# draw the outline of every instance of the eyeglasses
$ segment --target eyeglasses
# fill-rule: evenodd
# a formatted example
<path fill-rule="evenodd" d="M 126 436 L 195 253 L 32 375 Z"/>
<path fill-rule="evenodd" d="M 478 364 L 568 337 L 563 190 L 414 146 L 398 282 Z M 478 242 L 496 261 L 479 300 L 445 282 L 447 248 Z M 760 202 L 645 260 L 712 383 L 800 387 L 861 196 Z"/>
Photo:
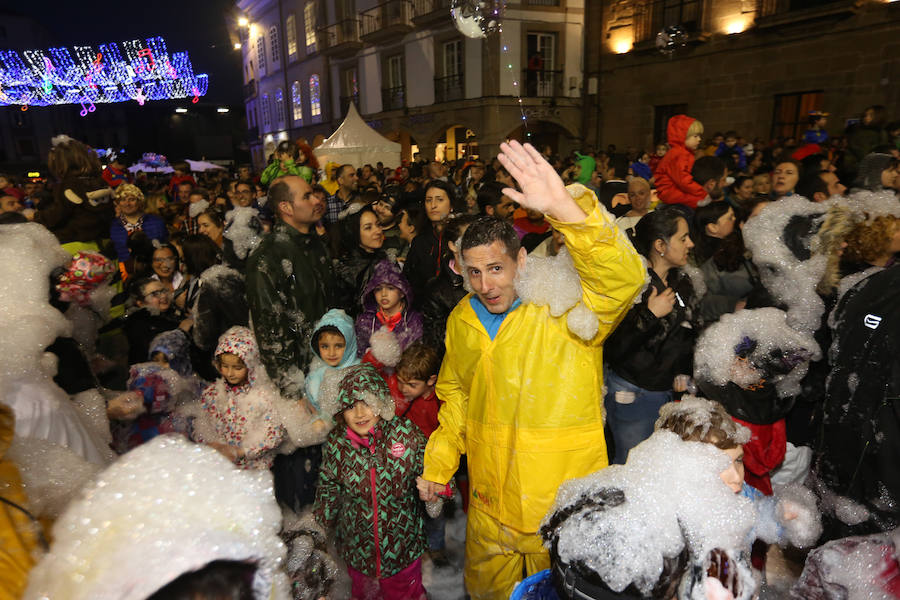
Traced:
<path fill-rule="evenodd" d="M 152 260 L 153 264 L 174 264 L 176 259 L 172 258 L 165 258 L 161 257 L 159 258 L 153 258 Z"/>
<path fill-rule="evenodd" d="M 167 297 L 172 293 L 167 289 L 159 289 L 148 293 L 144 295 L 144 298 L 156 298 L 161 299 Z"/>

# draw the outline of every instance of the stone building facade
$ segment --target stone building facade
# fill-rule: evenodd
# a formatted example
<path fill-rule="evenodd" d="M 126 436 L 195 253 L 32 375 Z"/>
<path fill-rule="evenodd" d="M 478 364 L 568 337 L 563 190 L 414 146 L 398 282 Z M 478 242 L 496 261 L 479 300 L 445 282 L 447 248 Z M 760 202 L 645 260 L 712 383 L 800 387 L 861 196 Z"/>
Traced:
<path fill-rule="evenodd" d="M 656 141 L 664 140 L 667 116 L 683 111 L 703 121 L 707 134 L 733 129 L 748 140 L 802 134 L 809 109 L 830 112 L 828 129 L 832 135 L 838 134 L 869 105 L 884 104 L 892 120 L 900 118 L 900 2 L 880 0 L 616 0 L 603 2 L 598 94 L 596 130 L 585 131 L 585 140 L 651 149 Z M 655 41 L 658 32 L 669 25 L 680 25 L 687 34 L 686 44 L 669 55 L 658 51 Z"/>
<path fill-rule="evenodd" d="M 465 38 L 452 24 L 449 0 L 238 0 L 237 7 L 245 21 L 241 28 L 246 107 L 253 163 L 260 168 L 280 140 L 304 138 L 314 146 L 341 124 L 348 102 L 354 102 L 364 120 L 385 136 L 401 143 L 403 160 L 410 160 L 417 151 L 421 157 L 454 159 L 466 155 L 495 156 L 502 140 L 512 137 L 549 145 L 560 152 L 581 147 L 584 112 L 585 5 L 593 0 L 524 0 L 507 2 L 501 33 L 482 39 Z"/>

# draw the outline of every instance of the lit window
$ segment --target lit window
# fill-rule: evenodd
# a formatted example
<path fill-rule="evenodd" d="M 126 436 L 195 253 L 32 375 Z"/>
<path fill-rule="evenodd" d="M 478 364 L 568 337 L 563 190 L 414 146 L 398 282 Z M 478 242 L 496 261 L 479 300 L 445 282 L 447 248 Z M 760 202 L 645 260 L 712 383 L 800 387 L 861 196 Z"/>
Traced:
<path fill-rule="evenodd" d="M 270 29 L 269 35 L 269 39 L 271 52 L 272 62 L 276 63 L 280 62 L 280 47 L 278 39 L 278 33 L 277 26 L 273 25 Z"/>
<path fill-rule="evenodd" d="M 286 28 L 287 41 L 288 59 L 293 61 L 296 57 L 297 53 L 297 40 L 295 20 L 295 16 L 291 14 L 287 17 L 285 26 Z"/>
<path fill-rule="evenodd" d="M 301 90 L 301 85 L 299 81 L 294 81 L 291 88 L 291 93 L 293 120 L 298 123 L 302 124 L 303 116 Z"/>
<path fill-rule="evenodd" d="M 315 2 L 307 2 L 304 8 L 305 34 L 306 53 L 312 53 L 316 51 L 316 19 Z"/>
<path fill-rule="evenodd" d="M 286 119 L 283 90 L 277 89 L 275 93 L 275 117 L 278 124 L 283 126 Z"/>
<path fill-rule="evenodd" d="M 269 101 L 269 97 L 267 93 L 262 96 L 262 100 L 261 104 L 263 127 L 264 131 L 271 131 L 271 111 Z"/>
<path fill-rule="evenodd" d="M 264 75 L 266 71 L 265 39 L 264 35 L 260 35 L 257 39 L 257 53 L 258 71 L 260 75 Z"/>
<path fill-rule="evenodd" d="M 319 77 L 317 74 L 313 74 L 309 79 L 310 97 L 310 114 L 313 120 L 321 120 L 320 88 Z"/>

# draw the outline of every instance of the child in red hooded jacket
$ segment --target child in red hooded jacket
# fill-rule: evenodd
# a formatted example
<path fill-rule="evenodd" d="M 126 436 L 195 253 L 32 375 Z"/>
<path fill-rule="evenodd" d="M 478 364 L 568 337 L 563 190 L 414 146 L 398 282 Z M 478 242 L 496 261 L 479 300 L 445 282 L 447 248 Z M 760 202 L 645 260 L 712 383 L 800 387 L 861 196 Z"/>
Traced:
<path fill-rule="evenodd" d="M 685 115 L 675 115 L 669 119 L 667 127 L 668 144 L 670 148 L 662 158 L 655 172 L 655 184 L 660 200 L 667 204 L 681 204 L 693 210 L 707 197 L 707 193 L 701 185 L 693 180 L 691 172 L 695 160 L 694 153 L 699 146 L 703 130 L 702 122 Z"/>

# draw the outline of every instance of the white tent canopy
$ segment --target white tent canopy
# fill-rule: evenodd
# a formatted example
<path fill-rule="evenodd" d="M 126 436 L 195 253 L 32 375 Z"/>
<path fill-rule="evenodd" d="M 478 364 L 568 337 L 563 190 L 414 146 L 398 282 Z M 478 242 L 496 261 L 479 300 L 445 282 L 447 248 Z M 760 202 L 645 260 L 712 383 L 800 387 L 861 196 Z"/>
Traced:
<path fill-rule="evenodd" d="M 359 115 L 354 105 L 351 102 L 345 119 L 335 132 L 320 145 L 314 149 L 318 162 L 323 166 L 329 161 L 341 164 L 351 164 L 358 168 L 367 163 L 374 164 L 380 160 L 387 167 L 395 168 L 401 165 L 401 144 L 389 140 L 367 125 Z"/>

